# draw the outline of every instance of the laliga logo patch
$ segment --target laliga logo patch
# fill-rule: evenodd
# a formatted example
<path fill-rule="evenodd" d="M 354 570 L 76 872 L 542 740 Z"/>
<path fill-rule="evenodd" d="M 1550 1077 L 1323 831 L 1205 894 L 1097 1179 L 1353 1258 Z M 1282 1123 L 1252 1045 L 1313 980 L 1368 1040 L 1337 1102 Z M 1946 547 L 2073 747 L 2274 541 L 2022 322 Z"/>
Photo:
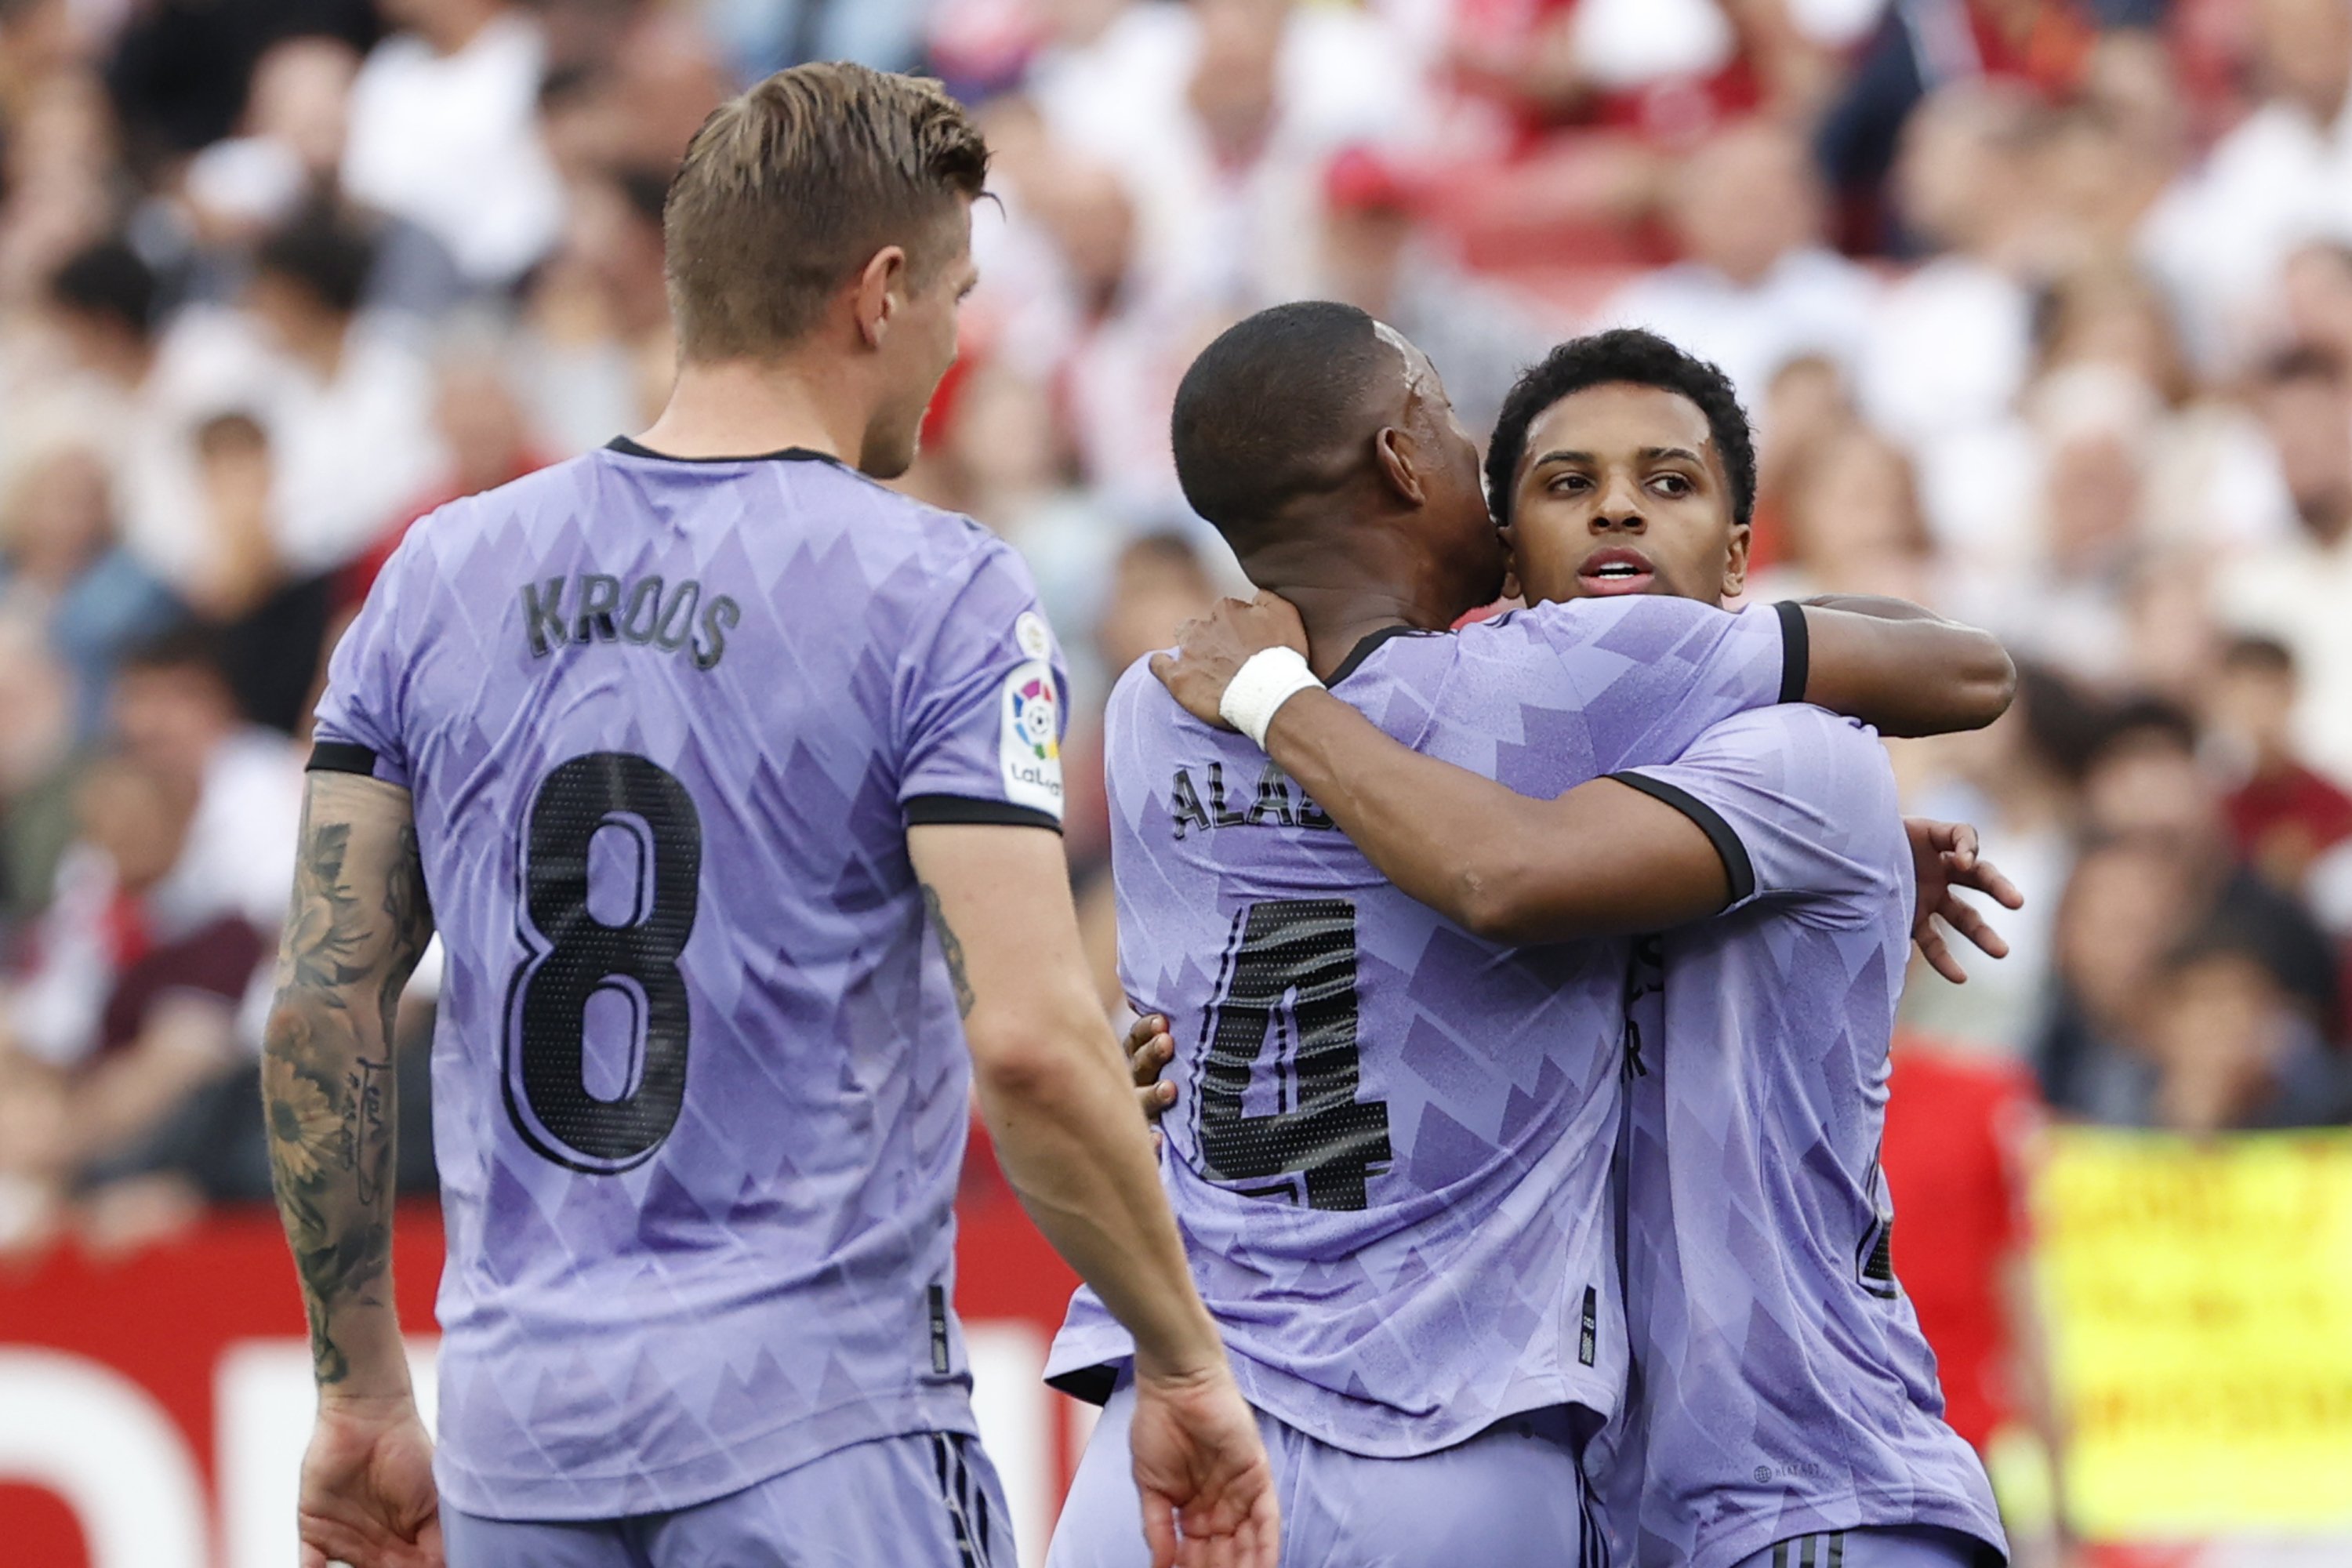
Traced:
<path fill-rule="evenodd" d="M 1057 708 L 1049 680 L 1034 678 L 1024 684 L 1013 696 L 1014 721 L 1037 761 L 1058 761 Z"/>
<path fill-rule="evenodd" d="M 1058 691 L 1049 665 L 1034 659 L 1018 667 L 1008 677 L 1003 688 L 999 763 L 1008 802 L 1046 812 L 1058 818 L 1062 812 L 1063 790 L 1059 755 L 1061 713 Z"/>

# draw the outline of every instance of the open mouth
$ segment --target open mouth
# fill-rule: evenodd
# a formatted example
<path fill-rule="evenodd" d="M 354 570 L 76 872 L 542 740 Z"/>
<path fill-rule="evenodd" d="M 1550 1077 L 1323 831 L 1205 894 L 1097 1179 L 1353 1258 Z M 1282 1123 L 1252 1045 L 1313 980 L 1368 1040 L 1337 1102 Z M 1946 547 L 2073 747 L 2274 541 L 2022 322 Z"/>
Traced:
<path fill-rule="evenodd" d="M 1654 570 L 1648 559 L 1638 551 L 1622 548 L 1612 548 L 1594 552 L 1579 569 L 1579 579 L 1587 595 L 1603 596 L 1646 592 L 1655 581 Z"/>

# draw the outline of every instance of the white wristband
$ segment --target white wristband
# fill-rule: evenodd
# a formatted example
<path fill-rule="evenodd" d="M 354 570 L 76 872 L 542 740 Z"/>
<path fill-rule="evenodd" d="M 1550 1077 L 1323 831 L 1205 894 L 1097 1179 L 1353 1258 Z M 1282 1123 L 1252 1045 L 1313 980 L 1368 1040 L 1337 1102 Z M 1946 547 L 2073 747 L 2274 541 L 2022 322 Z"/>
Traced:
<path fill-rule="evenodd" d="M 1263 750 L 1267 729 L 1281 705 L 1302 689 L 1321 689 L 1323 683 L 1313 675 L 1304 656 L 1290 647 L 1278 647 L 1260 650 L 1244 662 L 1228 685 L 1220 701 L 1220 716 Z"/>

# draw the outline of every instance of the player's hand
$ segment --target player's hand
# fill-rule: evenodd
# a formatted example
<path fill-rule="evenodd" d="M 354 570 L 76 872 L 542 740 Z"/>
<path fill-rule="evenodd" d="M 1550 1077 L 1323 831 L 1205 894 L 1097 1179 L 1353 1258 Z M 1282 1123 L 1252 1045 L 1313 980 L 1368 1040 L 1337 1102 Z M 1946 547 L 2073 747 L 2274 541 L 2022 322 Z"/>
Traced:
<path fill-rule="evenodd" d="M 2021 891 L 1989 861 L 1979 857 L 1978 830 L 1968 825 L 1906 817 L 1905 825 L 1913 852 L 1917 891 L 1913 935 L 1919 951 L 1935 971 L 1953 984 L 1965 984 L 1967 973 L 1947 944 L 1938 919 L 1991 958 L 2006 958 L 2010 947 L 1975 905 L 1958 897 L 1957 889 L 1969 889 L 1985 893 L 2004 908 L 2016 910 L 2024 904 Z"/>
<path fill-rule="evenodd" d="M 1279 1545 L 1279 1510 L 1273 1474 L 1254 1415 L 1222 1361 L 1208 1372 L 1146 1376 L 1139 1373 L 1130 1441 L 1134 1474 L 1142 1503 L 1144 1531 L 1154 1568 L 1276 1568 Z"/>
<path fill-rule="evenodd" d="M 1125 1044 L 1130 1073 L 1139 1102 L 1148 1121 L 1157 1123 L 1177 1100 L 1177 1087 L 1173 1080 L 1163 1079 L 1162 1073 L 1172 1059 L 1173 1043 L 1165 1016 L 1150 1013 L 1139 1018 L 1129 1032 Z"/>
<path fill-rule="evenodd" d="M 1150 670 L 1190 713 L 1206 722 L 1226 729 L 1219 710 L 1224 692 L 1244 662 L 1255 654 L 1276 647 L 1288 647 L 1306 654 L 1307 641 L 1298 612 L 1288 601 L 1269 593 L 1260 593 L 1254 600 L 1222 599 L 1206 617 L 1187 621 L 1179 628 L 1175 651 L 1153 655 Z"/>
<path fill-rule="evenodd" d="M 432 1443 L 409 1397 L 322 1401 L 302 1467 L 298 1510 L 301 1568 L 324 1568 L 338 1562 L 352 1568 L 446 1568 L 432 1467 Z"/>

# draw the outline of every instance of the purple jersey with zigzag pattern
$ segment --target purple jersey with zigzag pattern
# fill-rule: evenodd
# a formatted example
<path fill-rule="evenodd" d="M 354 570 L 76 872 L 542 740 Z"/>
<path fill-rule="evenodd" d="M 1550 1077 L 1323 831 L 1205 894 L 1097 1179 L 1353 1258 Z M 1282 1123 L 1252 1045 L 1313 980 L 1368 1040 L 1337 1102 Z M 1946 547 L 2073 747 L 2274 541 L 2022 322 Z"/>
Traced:
<path fill-rule="evenodd" d="M 1605 1194 L 1618 1115 L 1618 1070 L 1626 943 L 1601 942 L 1515 950 L 1477 939 L 1395 889 L 1249 741 L 1193 721 L 1139 664 L 1117 687 L 1108 710 L 1107 759 L 1123 981 L 1136 1006 L 1171 1019 L 1184 1100 L 1166 1122 L 1165 1179 L 1195 1273 L 1252 1403 L 1307 1435 L 1354 1453 L 1388 1458 L 1442 1449 L 1517 1411 L 1573 1403 L 1608 1412 L 1623 1381 L 1623 1342 Z M 1401 742 L 1536 795 L 1554 795 L 1635 760 L 1667 761 L 1715 719 L 1778 700 L 1789 668 L 1783 619 L 1768 607 L 1737 616 L 1687 601 L 1643 597 L 1537 607 L 1452 635 L 1393 636 L 1352 658 L 1330 688 Z M 1131 1353 L 1125 1331 L 1082 1289 L 1056 1342 L 1048 1372 L 1074 1392 L 1108 1392 L 1100 1368 Z"/>
<path fill-rule="evenodd" d="M 1945 1421 L 1934 1360 L 1894 1268 L 1891 1203 L 1878 1166 L 1893 1020 L 1909 953 L 1913 871 L 1889 757 L 1870 729 L 1817 708 L 1782 705 L 1717 724 L 1676 760 L 1614 775 L 1682 810 L 1711 836 L 1729 871 L 1734 902 L 1723 915 L 1640 943 L 1627 1022 L 1631 1081 L 1622 1163 L 1626 1307 L 1634 1376 L 1623 1412 L 1591 1449 L 1616 1563 L 1645 1568 L 1727 1568 L 1784 1540 L 1865 1527 L 1937 1526 L 2000 1546 L 2002 1531 L 1982 1464 Z"/>
<path fill-rule="evenodd" d="M 436 512 L 411 531 L 332 658 L 315 761 L 407 786 L 446 966 L 434 1049 L 435 1128 L 449 1247 L 441 1289 L 439 1482 L 453 1507 L 492 1519 L 606 1519 L 676 1509 L 734 1491 L 850 1443 L 921 1429 L 971 1433 L 965 1352 L 951 1313 L 952 1204 L 966 1134 L 970 1070 L 954 999 L 906 848 L 911 822 L 1057 826 L 1063 672 L 1027 573 L 1009 548 L 971 521 L 916 503 L 815 454 L 687 462 L 623 442 Z"/>

